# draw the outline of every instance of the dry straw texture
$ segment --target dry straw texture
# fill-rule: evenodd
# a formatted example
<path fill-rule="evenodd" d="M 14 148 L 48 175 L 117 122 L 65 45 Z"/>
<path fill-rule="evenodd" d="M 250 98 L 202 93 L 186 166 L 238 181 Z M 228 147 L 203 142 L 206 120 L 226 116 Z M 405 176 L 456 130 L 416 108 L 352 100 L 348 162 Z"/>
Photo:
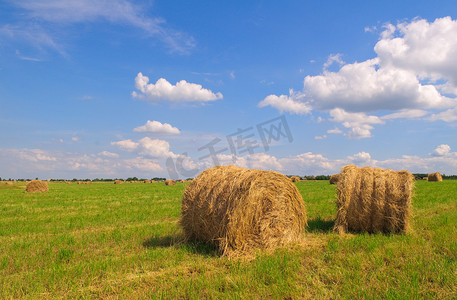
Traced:
<path fill-rule="evenodd" d="M 329 179 L 330 184 L 337 184 L 337 183 L 339 179 L 339 174 L 333 174 L 335 175 L 331 175 L 330 180 Z"/>
<path fill-rule="evenodd" d="M 434 172 L 436 173 L 432 173 L 428 175 L 428 181 L 443 181 L 442 176 L 439 172 Z"/>
<path fill-rule="evenodd" d="M 358 168 L 353 165 L 348 165 L 342 168 L 337 185 L 337 206 L 338 210 L 334 230 L 340 233 L 346 232 L 349 230 L 371 232 L 398 233 L 407 231 L 409 227 L 409 219 L 411 207 L 411 197 L 414 184 L 414 177 L 409 171 L 401 171 L 397 172 L 392 170 L 366 167 L 364 168 Z"/>
<path fill-rule="evenodd" d="M 151 180 L 145 180 L 142 182 L 147 183 L 151 183 Z"/>
<path fill-rule="evenodd" d="M 187 240 L 199 240 L 213 244 L 221 255 L 234 256 L 249 254 L 255 249 L 271 249 L 302 239 L 307 223 L 306 213 L 302 197 L 294 184 L 285 176 L 277 172 L 245 169 L 234 166 L 218 166 L 204 171 L 186 187 L 182 200 L 182 216 L 181 223 Z"/>
<path fill-rule="evenodd" d="M 299 182 L 300 181 L 300 177 L 296 176 L 291 176 L 290 179 L 292 182 Z"/>
<path fill-rule="evenodd" d="M 115 179 L 114 184 L 120 184 L 124 182 L 120 180 L 116 180 Z"/>
<path fill-rule="evenodd" d="M 26 192 L 29 193 L 38 193 L 47 192 L 48 190 L 48 184 L 49 183 L 38 180 L 33 180 L 26 184 Z"/>
<path fill-rule="evenodd" d="M 165 179 L 165 185 L 176 185 L 176 181 L 171 179 L 167 179 L 166 181 Z"/>

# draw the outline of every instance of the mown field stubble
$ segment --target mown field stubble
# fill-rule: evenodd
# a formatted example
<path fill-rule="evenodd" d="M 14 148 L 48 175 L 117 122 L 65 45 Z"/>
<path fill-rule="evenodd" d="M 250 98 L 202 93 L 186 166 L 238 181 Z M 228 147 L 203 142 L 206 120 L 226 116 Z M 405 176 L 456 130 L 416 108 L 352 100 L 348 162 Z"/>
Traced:
<path fill-rule="evenodd" d="M 335 186 L 326 181 L 295 182 L 304 200 L 308 216 L 306 240 L 303 244 L 269 253 L 258 253 L 250 259 L 232 259 L 218 256 L 216 250 L 208 245 L 182 242 L 182 231 L 179 226 L 182 194 L 188 182 L 175 185 L 134 183 L 130 184 L 96 183 L 89 185 L 50 183 L 48 193 L 24 194 L 25 184 L 19 183 L 12 185 L 0 184 L 0 298 L 142 298 L 146 297 L 159 298 L 348 298 L 360 297 L 377 298 L 457 298 L 457 181 L 430 182 L 418 180 L 414 193 L 411 223 L 412 231 L 405 235 L 364 234 L 352 233 L 340 236 L 332 231 L 336 214 Z"/>

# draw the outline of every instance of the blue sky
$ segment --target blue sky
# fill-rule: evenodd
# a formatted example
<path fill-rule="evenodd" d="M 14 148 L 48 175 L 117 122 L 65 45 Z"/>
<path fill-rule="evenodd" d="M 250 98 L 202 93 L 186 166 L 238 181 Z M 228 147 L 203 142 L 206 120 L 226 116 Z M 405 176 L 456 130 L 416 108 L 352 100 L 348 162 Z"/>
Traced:
<path fill-rule="evenodd" d="M 37 0 L 11 1 L 3 0 L 0 6 L 0 178 L 62 178 L 191 177 L 216 162 L 302 175 L 334 174 L 345 164 L 409 170 L 415 172 L 439 172 L 457 175 L 457 6 L 454 1 L 226 1 L 136 1 L 118 0 L 102 1 Z M 258 125 L 263 123 L 267 133 L 274 133 L 266 143 L 261 137 Z M 208 145 L 213 145 L 217 155 L 210 155 Z"/>

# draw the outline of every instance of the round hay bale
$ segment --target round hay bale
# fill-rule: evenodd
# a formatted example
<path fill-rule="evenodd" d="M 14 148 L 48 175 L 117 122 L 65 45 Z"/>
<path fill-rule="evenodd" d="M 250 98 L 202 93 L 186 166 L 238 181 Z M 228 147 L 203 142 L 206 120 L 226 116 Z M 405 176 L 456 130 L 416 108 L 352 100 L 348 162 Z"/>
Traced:
<path fill-rule="evenodd" d="M 168 185 L 166 186 L 171 185 L 176 185 L 176 181 L 171 179 L 167 179 L 166 181 L 165 179 L 165 185 Z"/>
<path fill-rule="evenodd" d="M 147 183 L 151 183 L 151 180 L 145 180 L 142 182 Z"/>
<path fill-rule="evenodd" d="M 427 176 L 428 181 L 443 181 L 442 176 L 439 172 L 435 172 L 435 173 L 428 174 L 428 178 Z"/>
<path fill-rule="evenodd" d="M 291 176 L 290 179 L 292 182 L 299 182 L 300 181 L 300 177 L 296 176 Z"/>
<path fill-rule="evenodd" d="M 92 184 L 92 181 L 86 181 L 85 184 Z"/>
<path fill-rule="evenodd" d="M 115 179 L 114 184 L 120 184 L 124 182 L 120 180 L 116 180 Z"/>
<path fill-rule="evenodd" d="M 5 185 L 13 186 L 13 183 L 9 181 L 5 182 L 7 184 Z"/>
<path fill-rule="evenodd" d="M 411 196 L 414 185 L 414 177 L 409 171 L 401 171 L 397 172 L 393 170 L 367 167 L 359 168 L 353 165 L 348 165 L 342 168 L 337 185 L 337 206 L 338 210 L 334 228 L 336 232 L 343 233 L 349 230 L 374 233 L 378 232 L 391 233 L 395 233 L 406 232 L 409 227 L 409 219 L 411 207 Z"/>
<path fill-rule="evenodd" d="M 273 249 L 302 239 L 307 223 L 306 212 L 302 197 L 294 184 L 285 176 L 277 172 L 245 169 L 234 166 L 218 166 L 204 171 L 196 178 L 190 184 L 186 189 L 182 199 L 182 216 L 181 223 L 186 239 L 207 242 L 217 247 L 219 254 L 229 256 L 249 253 L 255 249 Z"/>
<path fill-rule="evenodd" d="M 26 186 L 26 190 L 24 190 L 28 193 L 38 193 L 47 192 L 48 190 L 48 183 L 43 181 L 37 180 L 31 180 Z"/>
<path fill-rule="evenodd" d="M 330 184 L 336 184 L 338 182 L 339 178 L 339 174 L 334 174 L 333 176 L 332 174 L 329 180 Z"/>

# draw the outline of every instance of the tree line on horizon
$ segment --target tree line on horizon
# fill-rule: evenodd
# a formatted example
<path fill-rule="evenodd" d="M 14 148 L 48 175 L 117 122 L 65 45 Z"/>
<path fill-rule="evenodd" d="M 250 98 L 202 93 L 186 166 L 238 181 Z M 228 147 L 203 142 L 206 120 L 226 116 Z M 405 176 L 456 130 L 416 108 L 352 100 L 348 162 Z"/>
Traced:
<path fill-rule="evenodd" d="M 160 177 L 156 177 L 148 179 L 148 178 L 129 177 L 125 179 L 121 178 L 110 178 L 80 179 L 74 178 L 70 180 L 66 179 L 50 179 L 47 181 L 56 182 L 60 182 L 69 181 L 74 182 L 83 181 L 106 182 L 114 182 L 115 180 L 128 181 L 143 181 L 147 180 L 158 181 L 164 181 L 168 178 Z M 297 175 L 287 175 L 288 177 L 295 176 L 299 177 L 302 180 L 329 180 L 332 175 L 316 175 L 318 176 L 310 175 L 299 176 Z M 17 181 L 21 182 L 30 181 L 33 179 L 23 179 L 25 178 L 18 179 L 14 179 L 10 178 L 8 179 L 0 177 L 0 181 Z M 413 173 L 416 180 L 420 180 L 428 176 L 428 173 Z M 446 180 L 457 180 L 457 175 L 450 175 L 442 174 L 442 178 Z M 191 180 L 194 178 L 188 178 L 185 180 Z M 38 177 L 34 179 L 38 180 Z"/>

